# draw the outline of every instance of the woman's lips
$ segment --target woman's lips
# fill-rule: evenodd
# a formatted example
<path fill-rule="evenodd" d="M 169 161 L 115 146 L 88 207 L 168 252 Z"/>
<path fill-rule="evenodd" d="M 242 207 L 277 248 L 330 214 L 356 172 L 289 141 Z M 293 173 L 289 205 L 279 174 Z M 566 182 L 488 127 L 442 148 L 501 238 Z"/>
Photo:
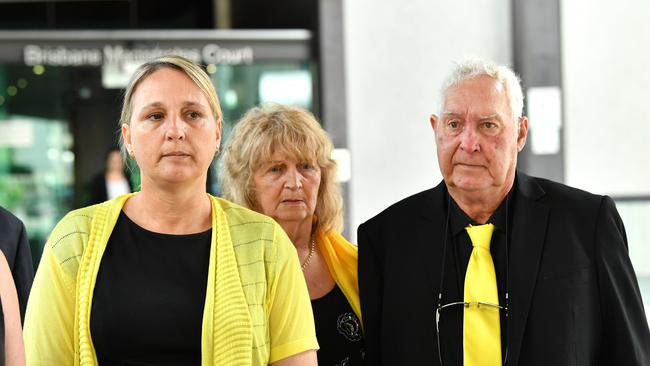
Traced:
<path fill-rule="evenodd" d="M 169 152 L 171 153 L 167 153 L 163 154 L 163 157 L 168 158 L 185 158 L 191 156 L 187 153 L 183 152 Z"/>

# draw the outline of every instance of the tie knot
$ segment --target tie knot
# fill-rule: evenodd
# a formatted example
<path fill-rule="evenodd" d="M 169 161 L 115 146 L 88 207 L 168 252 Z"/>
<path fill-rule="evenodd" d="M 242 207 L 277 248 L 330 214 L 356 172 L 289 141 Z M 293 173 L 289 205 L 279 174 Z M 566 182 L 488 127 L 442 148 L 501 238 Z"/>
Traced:
<path fill-rule="evenodd" d="M 477 246 L 485 249 L 489 251 L 490 247 L 491 237 L 494 230 L 494 224 L 486 224 L 474 226 L 470 224 L 465 228 L 469 235 L 473 246 Z"/>

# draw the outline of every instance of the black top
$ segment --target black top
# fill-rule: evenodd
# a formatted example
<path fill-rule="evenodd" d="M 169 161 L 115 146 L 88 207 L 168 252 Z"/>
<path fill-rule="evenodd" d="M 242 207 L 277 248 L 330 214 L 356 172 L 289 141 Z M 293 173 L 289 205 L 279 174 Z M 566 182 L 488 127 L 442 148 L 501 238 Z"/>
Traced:
<path fill-rule="evenodd" d="M 468 224 L 479 225 L 465 214 L 452 198 L 450 204 L 449 227 L 446 259 L 442 289 L 442 305 L 453 302 L 463 301 L 465 275 L 473 247 L 471 240 L 465 229 Z M 506 224 L 506 210 L 511 217 L 514 197 L 514 188 L 500 205 L 487 222 L 495 225 L 490 244 L 490 250 L 495 267 L 499 297 L 499 305 L 505 306 L 507 260 L 506 242 L 506 226 L 509 232 L 511 220 Z M 443 361 L 445 365 L 461 365 L 463 358 L 463 308 L 459 306 L 447 308 L 441 311 L 440 320 L 440 338 Z M 500 311 L 502 358 L 506 356 L 507 332 L 507 321 L 505 311 Z"/>
<path fill-rule="evenodd" d="M 331 292 L 320 298 L 311 301 L 314 315 L 316 333 L 320 349 L 317 353 L 318 364 L 322 366 L 346 366 L 361 365 L 364 357 L 364 351 L 361 324 L 351 307 L 345 296 L 336 284 Z"/>
<path fill-rule="evenodd" d="M 34 267 L 27 233 L 22 222 L 10 212 L 0 206 L 0 232 L 2 235 L 0 242 L 0 248 L 5 256 L 12 274 L 13 279 L 16 287 L 20 309 L 21 319 L 24 319 L 27 301 L 31 288 L 34 277 Z"/>
<path fill-rule="evenodd" d="M 148 231 L 134 223 L 122 212 L 111 235 L 101 262 L 94 290 L 90 322 L 91 335 L 100 365 L 199 365 L 201 361 L 201 331 L 206 289 L 211 239 L 211 230 L 195 234 L 183 235 L 162 234 Z"/>

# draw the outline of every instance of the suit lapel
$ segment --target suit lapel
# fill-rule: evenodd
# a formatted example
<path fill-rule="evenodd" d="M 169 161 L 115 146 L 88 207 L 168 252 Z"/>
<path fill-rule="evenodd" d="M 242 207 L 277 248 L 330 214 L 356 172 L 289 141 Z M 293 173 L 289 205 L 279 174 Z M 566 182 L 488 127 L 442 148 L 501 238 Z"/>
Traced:
<path fill-rule="evenodd" d="M 539 200 L 545 194 L 542 188 L 532 179 L 524 174 L 517 173 L 517 184 L 518 190 L 513 215 L 513 224 L 511 237 L 508 280 L 510 285 L 510 306 L 508 326 L 509 358 L 508 365 L 517 365 L 520 353 L 525 328 L 538 275 L 539 267 L 545 241 L 549 208 Z"/>
<path fill-rule="evenodd" d="M 414 231 L 416 233 L 415 242 L 416 252 L 422 261 L 421 268 L 425 268 L 427 273 L 424 278 L 429 282 L 428 284 L 433 291 L 438 291 L 443 247 L 445 238 L 447 203 L 445 199 L 445 189 L 444 182 L 442 182 L 428 192 L 425 200 L 422 200 L 421 217 Z M 448 241 L 448 250 L 450 245 Z"/>

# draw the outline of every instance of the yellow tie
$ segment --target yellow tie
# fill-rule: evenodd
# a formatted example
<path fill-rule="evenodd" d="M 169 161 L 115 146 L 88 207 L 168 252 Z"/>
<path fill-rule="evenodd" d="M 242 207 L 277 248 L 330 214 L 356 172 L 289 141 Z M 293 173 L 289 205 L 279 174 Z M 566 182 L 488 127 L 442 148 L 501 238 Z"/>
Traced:
<path fill-rule="evenodd" d="M 487 306 L 480 306 L 472 305 L 464 308 L 463 334 L 464 366 L 496 366 L 501 364 L 500 314 L 498 308 Z M 471 239 L 473 246 L 465 277 L 464 292 L 464 302 L 487 302 L 495 304 L 499 304 L 497 285 L 494 265 L 490 252 L 490 242 L 494 227 L 491 223 L 477 226 L 470 225 L 465 228 Z"/>

